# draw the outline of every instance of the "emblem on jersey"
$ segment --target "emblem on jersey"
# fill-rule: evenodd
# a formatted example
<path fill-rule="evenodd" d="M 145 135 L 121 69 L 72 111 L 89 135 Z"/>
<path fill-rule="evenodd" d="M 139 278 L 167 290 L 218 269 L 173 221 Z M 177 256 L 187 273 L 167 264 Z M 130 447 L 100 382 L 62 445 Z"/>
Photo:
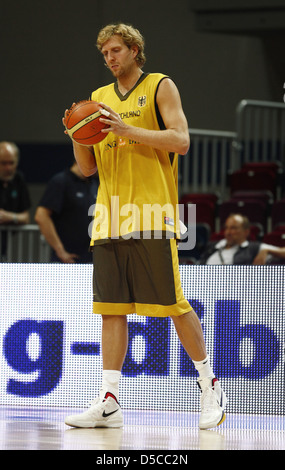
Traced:
<path fill-rule="evenodd" d="M 138 106 L 141 107 L 145 106 L 146 104 L 146 102 L 147 98 L 145 94 L 144 96 L 140 96 L 138 99 Z"/>
<path fill-rule="evenodd" d="M 166 216 L 164 218 L 164 223 L 167 225 L 174 226 L 174 219 Z"/>

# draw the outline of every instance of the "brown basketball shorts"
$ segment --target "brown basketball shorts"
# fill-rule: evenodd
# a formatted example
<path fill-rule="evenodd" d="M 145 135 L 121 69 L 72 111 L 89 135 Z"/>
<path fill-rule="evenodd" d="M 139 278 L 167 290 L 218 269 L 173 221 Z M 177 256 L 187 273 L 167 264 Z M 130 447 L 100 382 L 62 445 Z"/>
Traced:
<path fill-rule="evenodd" d="M 102 315 L 125 315 L 135 313 L 139 315 L 158 317 L 178 316 L 188 312 L 193 309 L 184 297 L 181 284 L 176 239 L 133 239 L 118 241 L 112 241 L 108 243 L 94 245 L 93 250 L 93 312 Z"/>

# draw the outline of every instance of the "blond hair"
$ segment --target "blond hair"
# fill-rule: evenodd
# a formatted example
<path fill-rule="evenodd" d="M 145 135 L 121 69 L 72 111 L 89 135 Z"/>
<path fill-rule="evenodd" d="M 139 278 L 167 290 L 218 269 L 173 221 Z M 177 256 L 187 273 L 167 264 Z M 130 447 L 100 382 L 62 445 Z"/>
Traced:
<path fill-rule="evenodd" d="M 134 45 L 138 47 L 138 53 L 136 57 L 136 61 L 139 67 L 141 67 L 145 64 L 146 60 L 144 49 L 145 42 L 143 37 L 139 31 L 132 26 L 121 23 L 116 24 L 111 24 L 104 27 L 99 33 L 97 39 L 97 47 L 101 53 L 103 45 L 113 36 L 118 34 L 122 39 L 127 47 L 131 48 Z"/>

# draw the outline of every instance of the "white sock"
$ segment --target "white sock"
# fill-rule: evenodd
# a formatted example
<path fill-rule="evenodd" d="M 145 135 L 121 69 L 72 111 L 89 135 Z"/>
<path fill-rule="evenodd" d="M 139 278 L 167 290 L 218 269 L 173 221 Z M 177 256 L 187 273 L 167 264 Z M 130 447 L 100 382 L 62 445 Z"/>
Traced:
<path fill-rule="evenodd" d="M 121 372 L 117 370 L 103 370 L 102 379 L 102 387 L 101 391 L 104 398 L 106 392 L 110 392 L 111 393 L 116 397 L 117 401 L 119 401 L 119 385 L 121 374 Z"/>
<path fill-rule="evenodd" d="M 210 364 L 209 358 L 207 355 L 206 358 L 204 360 L 200 361 L 193 361 L 193 363 L 195 367 L 199 374 L 199 378 L 201 379 L 206 378 L 214 378 L 215 376 L 213 372 L 212 368 Z"/>

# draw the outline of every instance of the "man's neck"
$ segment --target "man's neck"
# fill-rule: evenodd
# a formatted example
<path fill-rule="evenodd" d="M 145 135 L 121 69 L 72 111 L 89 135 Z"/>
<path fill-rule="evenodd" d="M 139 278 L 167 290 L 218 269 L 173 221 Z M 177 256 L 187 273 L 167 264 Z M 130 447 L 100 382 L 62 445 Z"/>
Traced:
<path fill-rule="evenodd" d="M 118 77 L 117 81 L 118 83 L 118 88 L 121 94 L 124 95 L 130 91 L 135 85 L 143 73 L 141 69 L 137 67 L 133 72 L 127 75 L 121 76 L 123 77 Z"/>
<path fill-rule="evenodd" d="M 240 247 L 246 240 L 246 239 L 239 242 L 233 243 L 234 242 L 230 243 L 227 242 L 225 246 L 226 249 L 232 248 L 236 246 L 239 246 Z"/>

